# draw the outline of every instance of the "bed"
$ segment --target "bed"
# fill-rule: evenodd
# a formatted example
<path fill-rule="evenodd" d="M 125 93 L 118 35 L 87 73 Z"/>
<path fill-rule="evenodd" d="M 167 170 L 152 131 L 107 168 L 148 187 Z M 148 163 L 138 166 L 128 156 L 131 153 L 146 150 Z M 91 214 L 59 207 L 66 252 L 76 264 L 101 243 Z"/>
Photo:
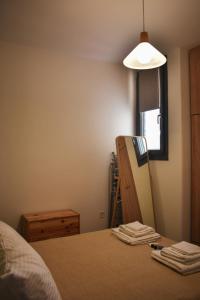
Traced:
<path fill-rule="evenodd" d="M 30 245 L 12 228 L 8 225 L 0 221 L 0 299 L 5 300 L 108 300 L 166 300 L 200 300 L 200 272 L 192 275 L 184 276 L 179 274 L 167 267 L 151 258 L 151 248 L 147 245 L 130 246 L 117 239 L 109 229 L 67 237 L 57 238 L 35 242 Z M 165 238 L 161 238 L 160 243 L 167 246 L 173 242 Z"/>
<path fill-rule="evenodd" d="M 100 231 L 82 234 L 69 237 L 59 238 L 43 241 L 35 242 L 31 245 L 41 256 L 50 270 L 59 290 L 63 300 L 134 300 L 190 300 L 200 300 L 200 273 L 187 276 L 181 275 L 151 258 L 151 248 L 147 245 L 130 246 L 125 244 L 112 235 L 110 229 Z M 163 237 L 159 242 L 166 246 L 173 242 Z"/>

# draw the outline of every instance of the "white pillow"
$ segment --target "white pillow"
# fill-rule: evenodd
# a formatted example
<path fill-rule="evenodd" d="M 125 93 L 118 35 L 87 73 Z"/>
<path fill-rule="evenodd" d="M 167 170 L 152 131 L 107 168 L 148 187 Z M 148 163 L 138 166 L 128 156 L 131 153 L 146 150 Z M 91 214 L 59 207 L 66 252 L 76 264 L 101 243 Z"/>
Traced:
<path fill-rule="evenodd" d="M 0 265 L 1 269 L 0 276 L 0 298 L 8 300 L 46 300 L 61 300 L 61 298 L 55 283 L 50 272 L 42 259 L 36 251 L 13 229 L 8 225 L 0 221 Z"/>

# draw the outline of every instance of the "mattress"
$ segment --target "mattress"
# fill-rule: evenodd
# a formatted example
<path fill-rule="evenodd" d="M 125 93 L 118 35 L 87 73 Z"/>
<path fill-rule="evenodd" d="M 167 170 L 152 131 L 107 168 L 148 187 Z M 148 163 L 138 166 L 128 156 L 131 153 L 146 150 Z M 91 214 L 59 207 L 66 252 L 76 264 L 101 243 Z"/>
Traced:
<path fill-rule="evenodd" d="M 166 300 L 200 300 L 200 273 L 187 276 L 180 275 L 171 269 L 156 261 L 151 258 L 151 248 L 147 245 L 130 246 L 122 242 L 112 235 L 111 229 L 100 231 L 36 242 L 32 243 L 32 245 L 45 261 L 53 276 L 63 299 L 64 300 L 149 300 Z M 167 247 L 173 242 L 163 237 L 159 242 Z"/>

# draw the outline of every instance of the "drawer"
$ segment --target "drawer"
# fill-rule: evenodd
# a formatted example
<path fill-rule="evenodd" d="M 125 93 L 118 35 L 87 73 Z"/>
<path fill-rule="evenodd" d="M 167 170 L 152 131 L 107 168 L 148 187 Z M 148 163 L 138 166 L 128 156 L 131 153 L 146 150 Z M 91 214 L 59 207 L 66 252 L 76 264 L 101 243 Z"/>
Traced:
<path fill-rule="evenodd" d="M 40 233 L 44 232 L 49 233 L 57 231 L 65 230 L 66 231 L 71 231 L 71 230 L 79 228 L 79 219 L 76 217 L 69 217 L 71 218 L 52 219 L 41 221 L 34 222 L 30 222 L 28 225 L 28 229 L 29 233 L 34 234 Z"/>
<path fill-rule="evenodd" d="M 27 240 L 30 242 L 36 241 L 43 240 L 51 238 L 54 238 L 68 236 L 76 234 L 79 234 L 79 228 L 77 227 L 72 229 L 67 227 L 57 231 L 52 231 L 50 232 L 43 229 L 40 230 L 40 233 L 39 231 L 34 233 L 29 233 L 27 237 Z"/>

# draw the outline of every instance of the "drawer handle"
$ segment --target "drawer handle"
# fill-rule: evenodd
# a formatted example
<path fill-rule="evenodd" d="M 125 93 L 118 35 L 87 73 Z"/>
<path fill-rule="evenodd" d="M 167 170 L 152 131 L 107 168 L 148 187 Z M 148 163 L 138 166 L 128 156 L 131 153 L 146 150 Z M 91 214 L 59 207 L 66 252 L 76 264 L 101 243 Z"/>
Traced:
<path fill-rule="evenodd" d="M 61 223 L 64 223 L 66 221 L 63 219 L 62 218 Z"/>
<path fill-rule="evenodd" d="M 42 228 L 41 233 L 44 233 L 44 230 Z"/>

